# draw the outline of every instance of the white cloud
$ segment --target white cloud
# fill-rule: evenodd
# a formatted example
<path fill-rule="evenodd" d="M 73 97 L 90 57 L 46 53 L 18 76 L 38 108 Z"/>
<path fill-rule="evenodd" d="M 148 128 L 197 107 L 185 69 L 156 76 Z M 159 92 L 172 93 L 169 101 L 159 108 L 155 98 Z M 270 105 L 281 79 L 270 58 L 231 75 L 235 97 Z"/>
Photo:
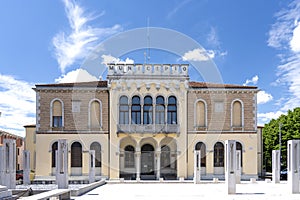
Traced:
<path fill-rule="evenodd" d="M 169 19 L 173 17 L 181 8 L 191 1 L 192 0 L 183 0 L 185 1 L 181 1 L 178 5 L 177 3 L 177 6 L 170 11 L 167 15 L 167 19 Z"/>
<path fill-rule="evenodd" d="M 71 0 L 63 0 L 65 7 L 66 14 L 71 28 L 71 33 L 61 32 L 55 35 L 52 40 L 53 45 L 55 49 L 55 55 L 62 73 L 64 73 L 67 67 L 85 58 L 93 47 L 94 46 L 106 37 L 120 31 L 121 29 L 120 25 L 115 25 L 111 27 L 105 28 L 95 28 L 88 25 L 89 22 L 95 19 L 95 17 L 85 13 L 83 8 L 78 5 L 75 1 Z M 103 11 L 99 16 L 103 15 L 104 13 Z"/>
<path fill-rule="evenodd" d="M 268 102 L 272 100 L 273 99 L 272 95 L 264 91 L 259 91 L 257 95 L 257 104 L 263 104 Z"/>
<path fill-rule="evenodd" d="M 214 58 L 215 54 L 214 55 L 213 51 L 205 51 L 205 49 L 195 48 L 197 49 L 194 49 L 183 54 L 185 55 L 182 56 L 182 60 L 185 61 L 206 61 L 210 59 L 211 57 L 209 56 L 213 56 Z"/>
<path fill-rule="evenodd" d="M 116 63 L 129 64 L 134 64 L 134 60 L 130 59 L 131 58 L 126 58 L 125 61 L 118 58 L 114 57 L 110 55 L 103 55 L 101 56 L 102 60 L 102 64 L 114 63 L 118 64 Z"/>
<path fill-rule="evenodd" d="M 1 114 L 0 121 L 0 128 L 5 131 L 23 136 L 25 132 L 23 126 L 30 124 L 35 124 L 35 114 L 36 110 L 35 99 L 35 92 L 31 89 L 35 85 L 24 81 L 18 80 L 11 76 L 7 75 L 0 74 L 0 110 Z"/>
<path fill-rule="evenodd" d="M 249 84 L 253 84 L 256 85 L 259 79 L 260 78 L 256 75 L 250 79 L 247 79 L 245 83 L 243 85 L 245 86 Z"/>
<path fill-rule="evenodd" d="M 83 82 L 97 81 L 100 79 L 98 79 L 94 76 L 90 74 L 90 73 L 83 69 L 77 69 L 72 71 L 71 71 L 66 74 L 65 74 L 60 77 L 56 79 L 55 80 L 56 83 L 66 83 Z"/>
<path fill-rule="evenodd" d="M 269 122 L 272 119 L 277 119 L 280 115 L 285 114 L 285 113 L 281 111 L 277 111 L 275 112 L 259 113 L 257 114 L 258 120 L 258 125 L 262 125 Z"/>
<path fill-rule="evenodd" d="M 297 25 L 295 29 L 293 31 L 293 35 L 291 39 L 290 44 L 292 51 L 296 52 L 300 52 L 300 24 L 299 22 L 295 22 Z"/>

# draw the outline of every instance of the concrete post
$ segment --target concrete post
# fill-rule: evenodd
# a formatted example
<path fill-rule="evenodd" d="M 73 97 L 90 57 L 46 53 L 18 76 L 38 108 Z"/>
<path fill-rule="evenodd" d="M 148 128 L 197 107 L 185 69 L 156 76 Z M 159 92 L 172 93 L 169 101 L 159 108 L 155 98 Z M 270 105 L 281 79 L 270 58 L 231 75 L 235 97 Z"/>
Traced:
<path fill-rule="evenodd" d="M 288 143 L 288 184 L 291 189 L 293 194 L 296 193 L 300 193 L 299 176 L 300 158 L 299 159 L 300 153 L 300 140 L 289 140 Z"/>
<path fill-rule="evenodd" d="M 241 152 L 242 154 L 241 150 L 236 150 L 236 163 L 237 161 L 236 165 L 237 163 L 236 168 L 236 184 L 240 184 L 241 182 L 241 175 L 242 171 L 241 164 Z"/>
<path fill-rule="evenodd" d="M 195 149 L 194 154 L 194 184 L 196 184 L 200 183 L 201 175 L 201 151 L 198 150 L 197 152 Z"/>
<path fill-rule="evenodd" d="M 160 176 L 161 164 L 161 152 L 159 148 L 159 151 L 156 152 L 157 162 L 157 175 L 156 173 L 157 177 L 157 180 L 160 180 Z"/>
<path fill-rule="evenodd" d="M 139 181 L 140 179 L 140 173 L 141 165 L 141 161 L 140 156 L 141 158 L 141 152 L 139 151 L 137 152 L 136 153 L 136 180 Z"/>
<path fill-rule="evenodd" d="M 30 152 L 28 150 L 24 150 L 23 153 L 23 184 L 27 185 L 30 184 Z"/>
<path fill-rule="evenodd" d="M 236 141 L 234 140 L 226 140 L 225 143 L 225 180 L 226 186 L 228 189 L 228 194 L 235 194 L 236 192 L 236 171 L 235 173 L 236 167 Z"/>
<path fill-rule="evenodd" d="M 4 174 L 5 172 L 4 185 L 9 189 L 15 189 L 16 187 L 16 141 L 12 139 L 4 139 L 3 141 L 3 145 L 5 149 L 4 167 L 5 169 Z"/>
<path fill-rule="evenodd" d="M 5 147 L 0 145 L 0 162 L 1 160 L 0 165 L 0 185 L 5 185 L 5 180 L 4 182 L 5 176 L 5 159 L 6 161 L 5 156 Z"/>
<path fill-rule="evenodd" d="M 89 183 L 91 183 L 95 182 L 95 150 L 90 150 L 89 153 Z"/>
<path fill-rule="evenodd" d="M 56 159 L 56 182 L 58 186 L 58 189 L 67 189 L 68 187 L 68 147 L 67 140 L 65 139 L 59 139 L 58 142 L 58 147 Z"/>
<path fill-rule="evenodd" d="M 272 150 L 272 182 L 275 183 L 280 183 L 280 150 Z"/>

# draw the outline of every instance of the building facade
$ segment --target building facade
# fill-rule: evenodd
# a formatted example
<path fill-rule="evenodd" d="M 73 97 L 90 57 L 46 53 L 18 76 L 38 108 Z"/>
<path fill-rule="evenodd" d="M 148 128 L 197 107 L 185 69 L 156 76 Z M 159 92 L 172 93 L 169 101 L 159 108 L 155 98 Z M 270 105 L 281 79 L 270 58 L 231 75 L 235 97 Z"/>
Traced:
<path fill-rule="evenodd" d="M 180 177 L 192 180 L 194 171 L 194 150 L 201 151 L 201 168 L 202 178 L 224 177 L 224 149 L 225 139 L 237 140 L 237 150 L 241 150 L 242 166 L 242 178 L 257 177 L 258 172 L 257 161 L 257 135 L 256 116 L 257 108 L 256 101 L 257 87 L 247 86 L 193 82 L 189 81 L 188 65 L 151 64 L 108 64 L 107 81 L 101 81 L 81 83 L 69 83 L 36 85 L 35 89 L 37 96 L 36 147 L 36 176 L 55 176 L 55 153 L 58 139 L 67 139 L 69 151 L 69 172 L 71 176 L 83 176 L 88 174 L 89 166 L 89 150 L 95 150 L 96 158 L 96 175 L 114 179 L 122 178 L 129 179 L 176 179 Z"/>
<path fill-rule="evenodd" d="M 24 142 L 24 138 L 20 136 L 0 130 L 0 145 L 4 145 L 3 144 L 4 139 L 12 139 L 16 141 L 16 170 L 22 170 L 23 168 L 23 158 Z"/>

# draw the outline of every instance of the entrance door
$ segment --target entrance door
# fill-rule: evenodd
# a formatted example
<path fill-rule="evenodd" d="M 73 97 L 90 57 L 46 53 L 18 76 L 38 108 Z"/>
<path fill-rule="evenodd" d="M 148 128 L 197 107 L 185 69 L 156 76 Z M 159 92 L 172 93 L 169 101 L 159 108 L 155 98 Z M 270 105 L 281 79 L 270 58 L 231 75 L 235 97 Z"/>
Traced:
<path fill-rule="evenodd" d="M 155 179 L 155 174 L 154 169 L 155 171 L 154 158 L 154 148 L 153 146 L 149 144 L 146 144 L 142 146 L 141 151 L 141 173 L 142 177 L 140 178 L 147 179 Z"/>

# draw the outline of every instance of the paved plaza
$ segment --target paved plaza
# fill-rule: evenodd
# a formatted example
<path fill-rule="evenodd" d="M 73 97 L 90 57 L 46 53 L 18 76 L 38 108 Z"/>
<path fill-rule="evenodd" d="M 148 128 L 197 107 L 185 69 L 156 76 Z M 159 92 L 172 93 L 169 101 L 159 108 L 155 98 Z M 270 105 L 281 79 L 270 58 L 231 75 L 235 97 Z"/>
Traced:
<path fill-rule="evenodd" d="M 264 181 L 258 181 L 254 184 L 247 181 L 237 184 L 236 190 L 237 194 L 228 196 L 225 184 L 224 182 L 216 183 L 202 182 L 201 184 L 185 183 L 127 183 L 117 184 L 109 183 L 93 190 L 80 197 L 72 197 L 72 199 L 80 200 L 103 199 L 142 200 L 158 200 L 163 199 L 182 200 L 186 199 L 190 200 L 209 199 L 218 199 L 223 200 L 227 199 L 234 200 L 243 200 L 250 199 L 261 200 L 259 199 L 268 200 L 300 200 L 300 194 L 291 194 L 291 190 L 286 181 L 282 182 L 279 184 L 268 183 Z"/>

